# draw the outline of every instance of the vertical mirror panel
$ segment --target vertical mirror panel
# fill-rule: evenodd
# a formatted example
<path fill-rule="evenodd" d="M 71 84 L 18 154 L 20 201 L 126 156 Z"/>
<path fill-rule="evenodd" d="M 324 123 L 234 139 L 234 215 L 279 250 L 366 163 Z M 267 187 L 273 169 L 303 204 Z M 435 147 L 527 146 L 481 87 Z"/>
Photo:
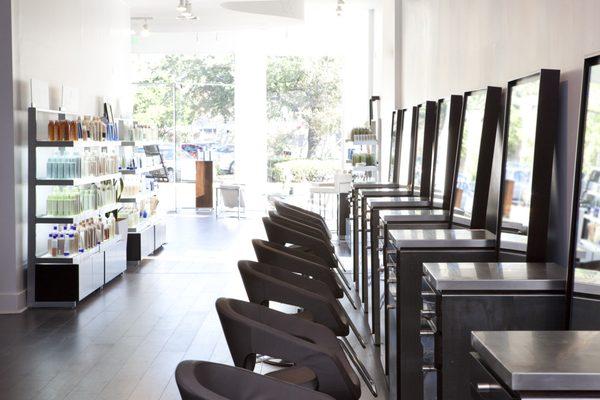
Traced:
<path fill-rule="evenodd" d="M 445 177 L 447 165 L 448 142 L 450 113 L 448 101 L 443 100 L 438 103 L 438 118 L 436 148 L 435 157 L 434 192 L 434 204 L 439 205 L 443 200 L 445 185 Z"/>
<path fill-rule="evenodd" d="M 503 233 L 501 239 L 503 245 L 509 242 L 515 242 L 526 244 L 528 230 L 531 200 L 537 117 L 539 94 L 539 75 L 517 81 L 515 85 L 509 87 L 509 96 L 510 96 L 507 125 L 508 142 L 506 152 L 506 161 L 504 175 L 504 196 L 502 200 L 502 230 L 508 233 Z"/>
<path fill-rule="evenodd" d="M 576 265 L 584 267 L 597 267 L 600 260 L 600 65 L 595 65 L 590 68 L 587 95 L 587 108 L 585 112 L 585 128 L 583 142 L 583 156 L 581 165 L 579 207 L 578 219 L 576 225 L 578 242 L 577 249 Z"/>
<path fill-rule="evenodd" d="M 407 186 L 409 182 L 410 163 L 412 142 L 412 111 L 409 107 L 404 113 L 403 127 L 401 134 L 401 141 L 400 164 L 399 169 L 400 185 Z"/>
<path fill-rule="evenodd" d="M 416 145 L 415 164 L 414 181 L 415 191 L 420 189 L 422 173 L 423 163 L 424 143 L 425 121 L 425 112 L 426 108 L 425 104 L 418 107 L 418 119 Z"/>
<path fill-rule="evenodd" d="M 456 185 L 454 199 L 454 215 L 459 218 L 470 220 L 472 212 L 476 179 L 482 135 L 487 90 L 480 90 L 468 94 L 465 99 L 465 109 L 463 117 L 458 173 L 456 179 Z"/>
<path fill-rule="evenodd" d="M 394 111 L 392 114 L 392 124 L 391 129 L 390 148 L 389 166 L 388 181 L 393 183 L 395 178 L 394 173 L 395 168 L 397 147 L 396 143 L 397 139 L 397 121 L 401 112 L 402 111 Z"/>

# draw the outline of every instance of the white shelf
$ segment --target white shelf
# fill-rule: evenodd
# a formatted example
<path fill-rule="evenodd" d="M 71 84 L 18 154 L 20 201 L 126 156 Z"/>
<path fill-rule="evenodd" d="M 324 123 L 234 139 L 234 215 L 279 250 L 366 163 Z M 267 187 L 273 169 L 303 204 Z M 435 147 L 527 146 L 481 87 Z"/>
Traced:
<path fill-rule="evenodd" d="M 128 196 L 122 197 L 117 201 L 120 203 L 135 203 L 143 199 L 146 199 L 154 196 L 157 194 L 155 190 L 151 192 L 146 192 L 138 193 L 137 195 L 133 196 Z"/>
<path fill-rule="evenodd" d="M 97 183 L 109 180 L 117 179 L 121 177 L 121 173 L 117 173 L 115 174 L 111 174 L 99 176 L 92 176 L 83 178 L 67 179 L 36 179 L 35 184 L 43 186 L 80 186 L 90 184 Z"/>
<path fill-rule="evenodd" d="M 161 165 L 155 165 L 151 166 L 145 167 L 134 169 L 136 170 L 123 170 L 120 172 L 124 175 L 141 175 L 155 171 L 162 169 L 164 167 Z"/>
<path fill-rule="evenodd" d="M 33 107 L 37 113 L 51 114 L 72 115 L 70 116 L 84 115 L 80 112 L 73 112 L 57 110 L 39 108 Z"/>
<path fill-rule="evenodd" d="M 146 141 L 140 140 L 142 141 L 121 141 L 121 145 L 125 147 L 141 147 L 151 145 L 158 145 L 160 144 L 154 141 Z"/>
<path fill-rule="evenodd" d="M 79 253 L 67 256 L 63 256 L 53 257 L 48 253 L 45 254 L 36 258 L 36 263 L 57 264 L 78 264 L 83 257 L 98 253 L 118 242 L 122 240 L 121 235 L 117 234 L 111 239 L 105 241 L 97 245 L 92 248 L 87 250 L 83 253 Z"/>
<path fill-rule="evenodd" d="M 139 233 L 150 227 L 154 225 L 159 221 L 159 217 L 153 216 L 150 217 L 140 222 L 137 226 L 132 228 L 128 228 L 128 233 Z"/>
<path fill-rule="evenodd" d="M 378 171 L 379 167 L 377 166 L 364 166 L 354 165 L 356 166 L 352 166 L 352 169 L 356 171 L 362 171 L 366 172 L 373 171 Z"/>
<path fill-rule="evenodd" d="M 49 223 L 47 224 L 55 223 L 59 224 L 63 223 L 70 224 L 75 224 L 86 219 L 94 217 L 105 214 L 109 212 L 117 209 L 121 207 L 118 203 L 114 203 L 99 208 L 94 210 L 89 210 L 85 211 L 78 215 L 72 216 L 40 216 L 36 217 L 36 223 Z"/>
<path fill-rule="evenodd" d="M 84 148 L 94 148 L 117 147 L 121 147 L 121 141 L 104 141 L 82 140 L 78 140 L 76 141 L 36 141 L 36 147 L 61 147 Z"/>
<path fill-rule="evenodd" d="M 355 140 L 357 141 L 348 140 L 347 142 L 352 144 L 355 145 L 359 145 L 374 146 L 378 144 L 378 141 L 375 139 L 371 140 Z"/>

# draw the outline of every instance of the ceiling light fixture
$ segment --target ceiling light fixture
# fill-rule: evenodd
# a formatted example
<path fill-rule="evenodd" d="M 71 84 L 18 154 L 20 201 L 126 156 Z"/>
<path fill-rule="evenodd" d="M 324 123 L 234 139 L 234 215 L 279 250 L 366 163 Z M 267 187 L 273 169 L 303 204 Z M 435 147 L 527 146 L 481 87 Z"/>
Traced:
<path fill-rule="evenodd" d="M 176 8 L 177 11 L 181 13 L 185 11 L 186 11 L 186 1 L 184 0 L 179 0 L 179 3 L 177 7 Z"/>

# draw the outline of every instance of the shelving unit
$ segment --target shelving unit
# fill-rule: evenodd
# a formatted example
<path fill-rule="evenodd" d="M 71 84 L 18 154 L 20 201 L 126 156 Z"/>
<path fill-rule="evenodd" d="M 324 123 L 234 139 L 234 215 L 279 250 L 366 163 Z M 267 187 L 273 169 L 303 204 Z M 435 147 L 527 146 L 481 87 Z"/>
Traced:
<path fill-rule="evenodd" d="M 155 215 L 141 220 L 137 226 L 128 228 L 127 253 L 127 261 L 130 263 L 138 263 L 145 257 L 152 254 L 166 243 L 166 224 L 161 217 Z M 153 197 L 158 195 L 158 184 L 154 172 L 159 171 L 165 167 L 155 159 L 153 165 L 145 165 L 146 162 L 142 163 L 143 166 L 135 169 L 128 169 L 121 172 L 125 181 L 138 179 L 141 190 L 141 192 L 134 195 L 130 194 L 122 195 L 118 202 L 129 207 L 139 206 L 135 209 L 141 210 L 141 205 L 144 200 L 148 201 Z M 144 140 L 128 141 L 121 141 L 123 151 L 132 151 L 136 155 L 136 149 L 141 149 L 147 146 L 157 145 L 156 141 Z M 148 190 L 145 186 L 145 177 L 154 178 L 153 190 Z M 137 154 L 142 153 L 138 150 Z"/>
<path fill-rule="evenodd" d="M 120 179 L 121 173 L 72 179 L 47 179 L 38 177 L 38 160 L 43 162 L 43 158 L 38 159 L 40 149 L 63 148 L 85 149 L 90 148 L 119 148 L 122 144 L 118 141 L 51 141 L 40 139 L 39 128 L 45 132 L 45 126 L 38 123 L 42 116 L 47 117 L 44 122 L 49 119 L 64 120 L 68 116 L 81 116 L 81 114 L 56 110 L 29 108 L 28 113 L 28 216 L 28 306 L 33 307 L 75 307 L 77 303 L 125 271 L 126 261 L 127 235 L 122 233 L 127 231 L 126 221 L 117 221 L 117 235 L 82 253 L 74 254 L 70 256 L 50 257 L 44 249 L 48 236 L 41 234 L 39 228 L 54 224 L 76 224 L 83 220 L 104 215 L 119 209 L 123 205 L 116 203 L 110 204 L 72 216 L 38 215 L 38 194 L 43 195 L 42 187 L 76 187 Z M 49 150 L 41 150 L 42 155 Z"/>
<path fill-rule="evenodd" d="M 365 135 L 355 140 L 349 139 L 345 141 L 344 152 L 344 156 L 345 162 L 344 169 L 352 174 L 354 181 L 371 182 L 376 182 L 380 181 L 381 173 L 381 125 L 382 123 L 380 115 L 380 98 L 374 95 L 369 101 L 369 117 L 370 115 L 369 127 L 372 135 Z M 367 154 L 373 157 L 375 164 L 373 165 L 352 164 L 352 155 L 358 153 Z M 374 104 L 377 108 L 377 113 L 374 112 Z"/>

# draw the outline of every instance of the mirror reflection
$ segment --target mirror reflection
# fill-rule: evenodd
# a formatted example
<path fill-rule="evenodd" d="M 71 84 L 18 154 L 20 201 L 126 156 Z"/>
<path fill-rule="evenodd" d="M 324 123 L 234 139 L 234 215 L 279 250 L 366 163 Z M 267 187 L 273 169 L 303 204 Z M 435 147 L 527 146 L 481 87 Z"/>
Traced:
<path fill-rule="evenodd" d="M 417 130 L 415 162 L 414 183 L 415 188 L 417 191 L 420 187 L 422 174 L 423 161 L 424 143 L 425 119 L 425 105 L 421 105 L 418 109 L 418 121 Z"/>
<path fill-rule="evenodd" d="M 412 124 L 412 110 L 408 109 L 404 114 L 404 118 L 402 126 L 401 139 L 400 164 L 399 169 L 400 185 L 408 186 L 409 182 L 410 156 L 411 149 L 412 145 L 412 136 L 411 132 Z"/>
<path fill-rule="evenodd" d="M 394 179 L 394 168 L 396 161 L 396 154 L 397 148 L 396 144 L 397 132 L 397 120 L 401 111 L 394 111 L 392 114 L 392 123 L 390 143 L 389 171 L 388 176 L 388 181 L 393 183 Z"/>
<path fill-rule="evenodd" d="M 579 266 L 590 267 L 596 265 L 600 259 L 600 64 L 591 67 L 589 76 L 585 122 L 584 142 L 580 181 L 579 213 L 576 228 L 578 243 L 578 260 Z"/>
<path fill-rule="evenodd" d="M 506 158 L 504 186 L 504 196 L 502 204 L 502 229 L 512 233 L 522 235 L 527 235 L 531 201 L 532 180 L 535 146 L 535 138 L 539 90 L 539 75 L 519 81 L 510 88 L 510 106 L 508 118 L 508 144 Z M 503 238 L 510 239 L 506 234 Z"/>
<path fill-rule="evenodd" d="M 448 102 L 445 100 L 438 102 L 438 129 L 436 145 L 434 184 L 434 202 L 441 202 L 443 199 L 445 188 L 445 178 L 447 163 L 447 153 L 449 129 L 449 121 Z"/>
<path fill-rule="evenodd" d="M 485 89 L 469 93 L 465 99 L 465 110 L 463 118 L 461 141 L 459 156 L 459 168 L 456 180 L 456 185 L 454 197 L 454 215 L 464 217 L 470 219 L 472 212 L 477 171 L 482 133 L 483 121 L 487 91 Z"/>

